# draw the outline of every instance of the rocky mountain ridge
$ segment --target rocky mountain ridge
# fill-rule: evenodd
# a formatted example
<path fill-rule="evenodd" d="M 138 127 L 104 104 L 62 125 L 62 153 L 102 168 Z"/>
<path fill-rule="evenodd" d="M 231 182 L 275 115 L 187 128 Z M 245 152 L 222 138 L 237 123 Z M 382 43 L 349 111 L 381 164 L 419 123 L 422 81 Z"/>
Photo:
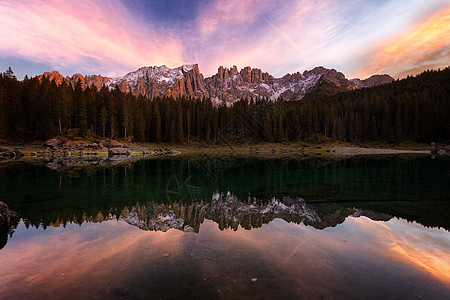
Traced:
<path fill-rule="evenodd" d="M 241 200 L 229 192 L 227 194 L 215 193 L 210 203 L 200 202 L 187 204 L 181 203 L 173 203 L 168 205 L 151 202 L 144 205 L 137 205 L 129 209 L 124 209 L 118 218 L 131 225 L 136 226 L 143 230 L 154 231 L 166 231 L 173 228 L 187 232 L 199 232 L 201 224 L 207 219 L 217 223 L 220 230 L 229 229 L 238 230 L 239 226 L 245 229 L 260 228 L 263 224 L 267 224 L 278 218 L 289 222 L 311 226 L 317 229 L 323 229 L 343 223 L 348 216 L 357 217 L 366 216 L 374 220 L 389 221 L 393 216 L 358 209 L 344 210 L 339 210 L 330 215 L 319 215 L 314 209 L 309 207 L 303 199 L 290 197 L 274 198 L 264 202 L 253 199 Z"/>
<path fill-rule="evenodd" d="M 381 74 L 383 75 L 374 75 L 366 79 L 362 80 L 358 78 L 349 80 L 356 85 L 354 86 L 358 89 L 361 88 L 377 86 L 378 85 L 390 83 L 394 80 L 393 79 L 392 77 L 386 74 Z"/>
<path fill-rule="evenodd" d="M 328 227 L 333 227 L 344 222 L 347 217 L 356 217 L 365 216 L 376 221 L 388 221 L 393 217 L 387 214 L 352 208 L 337 209 L 331 213 L 324 214 L 305 202 L 303 198 L 286 196 L 278 198 L 274 197 L 263 201 L 255 198 L 241 199 L 229 192 L 227 193 L 214 193 L 210 200 L 190 202 L 183 202 L 159 203 L 152 201 L 142 204 L 137 204 L 130 207 L 126 207 L 120 211 L 112 211 L 106 214 L 99 212 L 95 215 L 86 215 L 68 220 L 57 219 L 52 222 L 33 226 L 56 227 L 64 225 L 67 221 L 79 224 L 86 222 L 97 223 L 114 219 L 120 220 L 146 231 L 160 231 L 165 232 L 171 229 L 175 229 L 187 232 L 199 232 L 202 223 L 206 220 L 210 220 L 216 223 L 220 230 L 230 229 L 238 231 L 239 227 L 249 230 L 253 228 L 259 228 L 278 218 L 291 223 L 308 225 L 318 229 L 324 229 Z M 6 231 L 17 226 L 18 222 L 14 222 L 13 227 L 8 226 L 2 223 L 2 215 L 14 216 L 18 218 L 18 214 L 9 210 L 6 204 L 0 203 L 0 227 Z M 34 224 L 28 220 L 24 219 L 25 224 Z"/>
<path fill-rule="evenodd" d="M 336 210 L 332 213 L 324 214 L 317 211 L 306 203 L 301 197 L 288 197 L 274 198 L 264 201 L 250 198 L 243 200 L 229 193 L 214 193 L 210 201 L 159 203 L 153 201 L 143 204 L 138 204 L 120 211 L 103 214 L 99 211 L 96 215 L 84 215 L 68 220 L 58 218 L 49 223 L 34 223 L 24 217 L 23 221 L 26 227 L 32 226 L 45 228 L 65 226 L 67 221 L 79 224 L 86 222 L 99 223 L 114 219 L 120 220 L 146 231 L 160 231 L 165 232 L 171 229 L 180 230 L 186 232 L 199 232 L 201 224 L 206 220 L 210 220 L 216 223 L 220 230 L 230 229 L 237 230 L 241 227 L 247 230 L 254 228 L 259 228 L 278 218 L 290 223 L 309 225 L 320 230 L 329 227 L 333 227 L 344 222 L 347 217 L 356 217 L 364 216 L 376 221 L 389 221 L 393 216 L 372 211 L 349 208 Z M 21 219 L 20 215 L 12 210 L 4 203 L 0 201 L 0 250 L 6 245 L 8 238 L 13 234 Z"/>
<path fill-rule="evenodd" d="M 136 95 L 142 95 L 151 99 L 158 96 L 164 96 L 202 98 L 210 98 L 216 104 L 224 103 L 228 105 L 244 98 L 256 98 L 263 97 L 274 101 L 281 98 L 285 100 L 300 100 L 323 84 L 328 84 L 342 91 L 374 86 L 381 84 L 392 82 L 394 79 L 388 75 L 375 75 L 365 80 L 357 79 L 347 79 L 344 74 L 333 69 L 318 67 L 308 71 L 287 74 L 280 78 L 276 78 L 268 73 L 256 68 L 246 67 L 238 71 L 236 66 L 229 68 L 221 66 L 216 74 L 210 77 L 204 78 L 199 69 L 198 64 L 184 65 L 177 68 L 171 69 L 164 65 L 157 67 L 142 67 L 121 77 L 113 78 L 104 77 L 100 75 L 86 75 L 76 74 L 71 77 L 65 77 L 56 71 L 43 73 L 39 78 L 45 77 L 59 84 L 64 80 L 74 86 L 79 81 L 82 87 L 95 86 L 98 90 L 104 85 L 111 89 L 117 87 L 123 92 L 129 92 Z"/>
<path fill-rule="evenodd" d="M 102 88 L 103 85 L 107 85 L 111 78 L 100 76 L 102 75 L 88 75 L 84 76 L 77 73 L 70 77 L 68 76 L 65 77 L 57 71 L 50 72 L 46 72 L 38 76 L 39 79 L 45 77 L 49 79 L 50 81 L 54 80 L 57 85 L 59 85 L 64 81 L 69 84 L 70 84 L 74 87 L 79 80 L 82 88 L 84 89 L 87 87 L 95 86 L 98 89 Z"/>

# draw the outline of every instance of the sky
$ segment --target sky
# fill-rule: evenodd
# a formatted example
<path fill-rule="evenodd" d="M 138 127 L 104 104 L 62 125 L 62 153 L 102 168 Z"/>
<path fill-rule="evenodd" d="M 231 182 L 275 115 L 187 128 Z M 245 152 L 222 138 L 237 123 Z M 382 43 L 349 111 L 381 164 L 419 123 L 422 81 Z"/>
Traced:
<path fill-rule="evenodd" d="M 235 65 L 240 69 L 246 66 L 262 69 L 276 77 L 321 66 L 341 71 L 349 78 L 366 78 L 374 74 L 389 74 L 395 78 L 401 78 L 430 69 L 444 68 L 450 65 L 450 0 L 207 0 L 89 0 L 0 0 L 0 71 L 6 70 L 10 65 L 18 78 L 22 79 L 24 75 L 35 76 L 47 71 L 57 70 L 64 75 L 79 73 L 86 75 L 98 74 L 110 77 L 122 76 L 143 66 L 156 66 L 165 65 L 172 68 L 187 64 L 198 63 L 203 76 L 210 76 L 216 73 L 219 66 L 231 67 Z"/>

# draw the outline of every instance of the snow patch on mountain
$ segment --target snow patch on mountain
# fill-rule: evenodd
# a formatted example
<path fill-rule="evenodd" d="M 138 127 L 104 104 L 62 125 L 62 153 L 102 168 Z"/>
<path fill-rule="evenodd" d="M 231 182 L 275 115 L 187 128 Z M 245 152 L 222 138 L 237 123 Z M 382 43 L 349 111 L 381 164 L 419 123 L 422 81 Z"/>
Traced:
<path fill-rule="evenodd" d="M 237 230 L 239 226 L 248 229 L 256 227 L 260 227 L 276 218 L 281 218 L 288 222 L 303 223 L 321 228 L 325 227 L 323 222 L 316 212 L 308 207 L 303 199 L 297 198 L 284 197 L 280 199 L 274 197 L 267 201 L 262 202 L 250 197 L 244 202 L 229 192 L 225 194 L 219 193 L 214 193 L 211 198 L 211 202 L 203 203 L 204 202 L 197 203 L 189 207 L 182 204 L 175 203 L 171 205 L 158 204 L 151 202 L 143 206 L 138 205 L 130 209 L 124 210 L 120 216 L 120 219 L 143 230 L 158 231 L 166 231 L 172 228 L 184 231 L 197 231 L 204 219 L 208 219 L 218 223 L 220 229 L 232 228 L 233 230 Z"/>
<path fill-rule="evenodd" d="M 273 101 L 281 98 L 285 100 L 300 100 L 307 94 L 315 89 L 319 83 L 323 81 L 346 90 L 367 87 L 392 82 L 393 78 L 388 75 L 375 75 L 365 80 L 355 79 L 349 80 L 341 73 L 333 69 L 318 67 L 308 71 L 287 74 L 280 78 L 275 78 L 267 73 L 255 68 L 246 67 L 238 71 L 236 66 L 229 68 L 219 67 L 217 73 L 210 77 L 204 78 L 200 72 L 197 64 L 187 64 L 172 69 L 164 65 L 142 67 L 121 77 L 113 78 L 103 77 L 99 75 L 85 76 L 78 74 L 65 78 L 57 72 L 47 72 L 41 75 L 60 82 L 67 80 L 74 86 L 80 80 L 83 88 L 93 85 L 100 89 L 104 84 L 111 89 L 118 87 L 122 92 L 128 92 L 138 95 L 143 95 L 151 99 L 158 96 L 186 97 L 199 98 L 209 98 L 218 105 L 223 104 L 229 105 L 241 99 L 251 99 L 263 98 Z"/>

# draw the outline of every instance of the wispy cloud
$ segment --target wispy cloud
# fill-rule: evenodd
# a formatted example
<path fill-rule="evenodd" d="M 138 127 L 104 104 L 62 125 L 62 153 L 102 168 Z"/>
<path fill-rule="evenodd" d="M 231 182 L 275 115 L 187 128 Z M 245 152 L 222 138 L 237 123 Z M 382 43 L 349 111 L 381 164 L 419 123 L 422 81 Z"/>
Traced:
<path fill-rule="evenodd" d="M 297 50 L 301 55 L 305 55 L 305 53 L 301 50 L 298 47 L 292 39 L 285 33 L 279 29 L 265 18 L 263 17 L 261 18 L 267 23 L 279 33 Z"/>
<path fill-rule="evenodd" d="M 181 51 L 179 41 L 170 36 L 162 36 L 151 30 L 147 24 L 139 24 L 121 3 L 115 0 L 107 1 L 60 1 L 56 0 L 44 1 L 35 0 L 31 1 L 0 1 L 1 16 L 0 21 L 0 52 L 6 56 L 20 56 L 36 62 L 48 62 L 56 68 L 67 69 L 77 67 L 83 72 L 105 71 L 112 75 L 121 75 L 125 72 L 143 65 L 164 64 L 177 65 L 181 63 Z"/>
<path fill-rule="evenodd" d="M 423 70 L 444 67 L 450 64 L 450 6 L 448 6 L 422 20 L 415 23 L 409 28 L 403 32 L 394 36 L 390 36 L 371 47 L 366 51 L 368 59 L 358 72 L 367 76 L 380 73 L 389 73 L 398 77 L 403 77 L 410 74 L 414 74 Z"/>
<path fill-rule="evenodd" d="M 298 1 L 294 4 L 290 1 L 256 1 L 215 1 L 211 4 L 202 8 L 197 20 L 198 25 L 197 30 L 194 34 L 196 37 L 194 47 L 187 47 L 186 55 L 196 57 L 207 75 L 214 73 L 219 65 L 230 66 L 234 64 L 243 67 L 248 65 L 261 68 L 272 73 L 277 76 L 282 76 L 288 72 L 301 71 L 311 58 L 310 53 L 311 47 L 322 38 L 326 37 L 329 25 L 326 16 L 336 9 L 326 5 L 330 1 L 322 1 L 315 5 L 317 10 L 315 14 L 310 12 L 315 8 L 307 1 Z M 206 56 L 202 49 L 208 49 Z"/>
<path fill-rule="evenodd" d="M 116 0 L 71 1 L 53 0 L 0 1 L 0 63 L 7 64 L 7 57 L 31 62 L 30 66 L 47 65 L 64 72 L 97 73 L 110 76 L 118 76 L 144 65 L 167 65 L 172 68 L 185 63 L 199 63 L 201 71 L 207 76 L 214 74 L 219 66 L 258 67 L 276 76 L 312 68 L 319 65 L 340 70 L 350 77 L 366 77 L 382 71 L 400 77 L 429 68 L 443 67 L 449 64 L 449 8 L 447 0 L 410 0 L 406 6 L 402 1 L 390 0 L 376 1 L 356 0 L 341 1 L 323 0 L 319 1 L 303 0 L 294 1 L 282 0 L 220 0 L 183 2 L 182 10 L 190 12 L 182 19 L 168 23 L 163 14 L 178 8 L 176 2 L 168 2 L 164 10 L 154 11 L 151 5 L 144 5 L 138 0 L 131 2 Z"/>
<path fill-rule="evenodd" d="M 211 1 L 205 5 L 199 6 L 199 15 L 196 21 L 196 23 L 200 33 L 204 35 L 212 34 L 216 34 L 224 29 L 224 26 L 241 26 L 245 27 L 251 24 L 258 18 L 258 14 L 263 10 L 265 6 L 263 1 L 259 0 L 251 0 L 247 1 L 237 0 L 228 0 L 226 1 Z"/>
<path fill-rule="evenodd" d="M 450 267 L 448 251 L 449 244 L 445 236 L 449 233 L 442 229 L 431 229 L 423 230 L 423 226 L 415 223 L 409 223 L 403 220 L 392 220 L 388 223 L 376 222 L 368 222 L 366 218 L 361 218 L 352 220 L 363 228 L 373 236 L 373 240 L 378 240 L 379 242 L 376 252 L 380 256 L 389 258 L 396 262 L 400 262 L 426 272 L 446 284 L 450 284 Z"/>
<path fill-rule="evenodd" d="M 343 2 L 329 1 L 259 1 L 215 1 L 203 8 L 197 20 L 199 30 L 193 34 L 197 37 L 193 46 L 185 48 L 185 57 L 192 57 L 199 61 L 202 70 L 208 75 L 214 73 L 219 65 L 231 66 L 235 64 L 241 67 L 248 65 L 261 68 L 277 76 L 282 76 L 288 72 L 302 71 L 320 65 L 341 70 L 350 77 L 366 77 L 381 71 L 404 77 L 411 70 L 417 73 L 427 68 L 427 61 L 430 67 L 446 66 L 448 56 L 449 26 L 446 21 L 441 20 L 441 29 L 446 29 L 439 33 L 428 28 L 421 28 L 411 36 L 411 31 L 420 25 L 424 15 L 429 16 L 440 10 L 442 17 L 450 14 L 443 9 L 445 1 L 437 0 L 430 1 L 412 0 L 405 6 L 397 1 L 389 0 L 377 3 L 357 0 Z M 380 45 L 386 43 L 387 39 L 400 43 L 393 51 L 384 54 L 390 61 L 379 61 Z M 367 66 L 380 66 L 383 62 L 391 68 L 374 68 L 370 71 Z M 408 52 L 397 53 L 394 51 L 409 48 L 413 49 Z M 419 45 L 415 45 L 418 35 L 422 37 Z M 189 44 L 189 40 L 185 39 L 184 44 Z M 418 50 L 418 55 L 410 55 Z"/>

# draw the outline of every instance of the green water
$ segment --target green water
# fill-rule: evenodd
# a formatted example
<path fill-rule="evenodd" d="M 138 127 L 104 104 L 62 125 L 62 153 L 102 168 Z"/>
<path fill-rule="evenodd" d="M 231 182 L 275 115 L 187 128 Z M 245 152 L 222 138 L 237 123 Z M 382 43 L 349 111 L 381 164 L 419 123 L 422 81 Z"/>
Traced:
<path fill-rule="evenodd" d="M 339 160 L 315 159 L 299 160 L 277 159 L 242 159 L 231 157 L 216 159 L 175 158 L 144 159 L 133 163 L 120 164 L 113 167 L 90 166 L 86 167 L 68 167 L 57 170 L 48 169 L 44 164 L 11 163 L 0 168 L 0 184 L 1 198 L 10 208 L 33 221 L 54 221 L 58 218 L 68 218 L 85 214 L 96 215 L 99 211 L 107 213 L 151 201 L 161 203 L 209 201 L 214 193 L 231 193 L 240 199 L 255 198 L 259 201 L 286 196 L 299 197 L 325 211 L 341 207 L 355 207 L 373 210 L 420 222 L 424 225 L 450 228 L 448 214 L 450 207 L 450 159 L 431 159 L 427 156 L 379 157 L 358 157 Z"/>
<path fill-rule="evenodd" d="M 3 163 L 0 167 L 0 200 L 22 218 L 11 237 L 3 237 L 3 247 L 0 251 L 0 298 L 96 298 L 119 299 L 176 298 L 320 298 L 346 299 L 351 298 L 420 298 L 445 299 L 450 291 L 450 234 L 450 159 L 408 156 L 365 156 L 337 159 L 255 159 L 231 157 L 200 158 L 184 157 L 142 159 L 105 166 L 95 160 L 83 166 L 36 160 Z"/>

